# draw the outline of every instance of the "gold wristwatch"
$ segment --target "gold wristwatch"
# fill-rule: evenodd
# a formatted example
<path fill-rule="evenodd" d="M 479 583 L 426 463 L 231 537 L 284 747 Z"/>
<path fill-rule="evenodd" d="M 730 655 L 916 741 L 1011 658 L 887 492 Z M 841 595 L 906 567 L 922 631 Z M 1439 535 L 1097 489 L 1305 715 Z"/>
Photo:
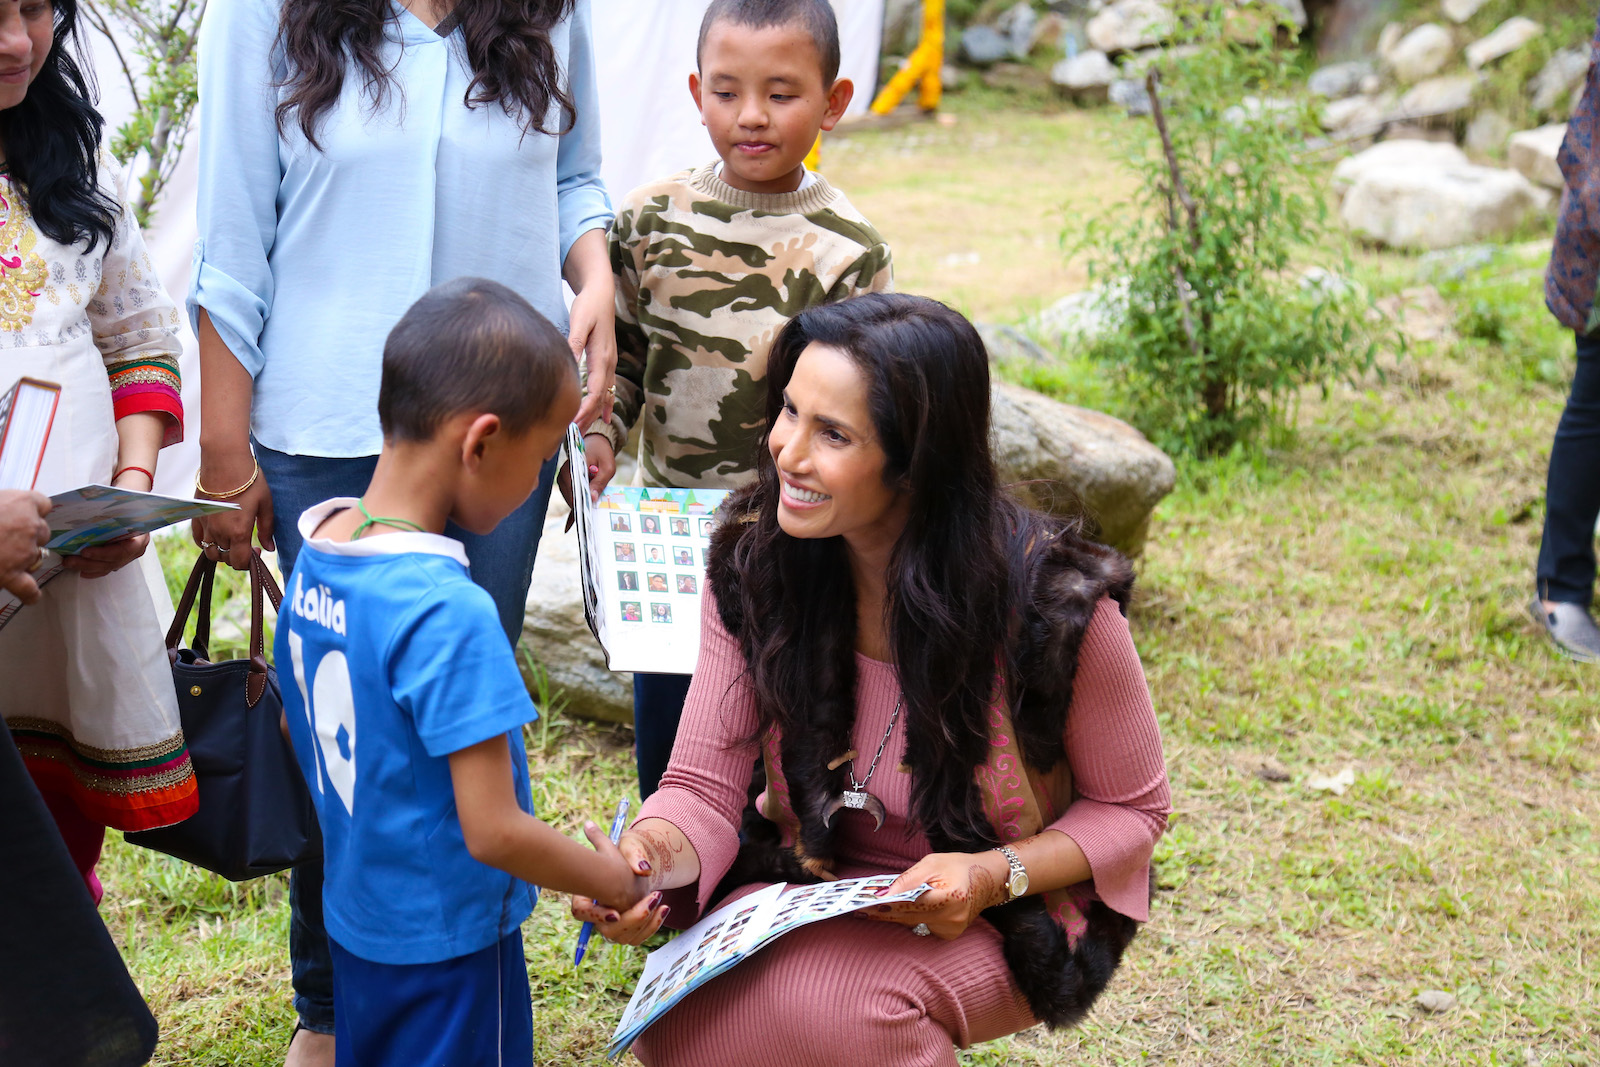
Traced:
<path fill-rule="evenodd" d="M 1006 904 L 1027 893 L 1029 884 L 1028 873 L 1014 849 L 1009 846 L 1000 846 L 994 849 L 1001 853 L 1006 859 L 1010 869 L 1010 874 L 1006 884 L 1008 895 Z"/>

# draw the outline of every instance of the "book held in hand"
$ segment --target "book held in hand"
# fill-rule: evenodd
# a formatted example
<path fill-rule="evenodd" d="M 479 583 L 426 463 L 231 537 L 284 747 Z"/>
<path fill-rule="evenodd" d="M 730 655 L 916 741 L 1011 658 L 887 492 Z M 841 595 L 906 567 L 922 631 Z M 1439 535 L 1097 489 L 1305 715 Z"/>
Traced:
<path fill-rule="evenodd" d="M 583 488 L 584 478 L 576 477 L 574 516 L 579 544 L 586 618 L 613 671 L 692 674 L 699 652 L 701 599 L 710 534 L 720 520 L 715 513 L 729 494 L 726 490 L 649 488 L 608 486 L 595 503 Z M 572 471 L 586 471 L 581 435 L 575 427 L 569 429 L 567 447 Z"/>
<path fill-rule="evenodd" d="M 17 381 L 0 399 L 0 490 L 29 490 L 33 488 L 39 472 L 57 408 L 61 388 L 58 384 L 25 377 Z"/>
<path fill-rule="evenodd" d="M 896 880 L 897 875 L 882 875 L 802 885 L 779 882 L 718 908 L 670 942 L 650 953 L 629 1004 L 613 1035 L 608 1055 L 613 1058 L 629 1047 L 636 1038 L 690 992 L 732 968 L 778 938 L 802 926 L 858 911 L 871 906 L 915 900 L 931 888 L 927 883 L 896 895 L 878 895 Z"/>
<path fill-rule="evenodd" d="M 81 553 L 83 549 L 138 534 L 149 533 L 181 521 L 237 509 L 235 504 L 178 498 L 101 485 L 91 485 L 52 495 L 53 511 L 45 518 L 50 528 L 50 539 L 45 546 L 46 551 L 33 573 L 41 588 L 64 570 L 60 557 Z M 0 589 L 0 628 L 4 627 L 24 606 L 9 592 Z"/>

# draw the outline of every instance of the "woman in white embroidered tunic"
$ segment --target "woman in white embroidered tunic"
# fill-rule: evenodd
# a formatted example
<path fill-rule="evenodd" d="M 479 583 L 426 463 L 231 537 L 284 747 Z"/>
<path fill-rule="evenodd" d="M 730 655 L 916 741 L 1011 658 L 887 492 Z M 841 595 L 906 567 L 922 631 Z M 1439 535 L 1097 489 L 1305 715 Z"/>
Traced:
<path fill-rule="evenodd" d="M 97 155 L 102 123 L 74 60 L 76 3 L 70 0 L 0 3 L 0 144 L 6 164 L 0 187 L 0 389 L 25 375 L 61 384 L 60 400 L 36 485 L 46 495 L 96 482 L 149 491 L 159 449 L 182 438 L 182 409 L 178 394 L 178 311 L 156 277 L 138 228 L 113 181 L 114 165 Z M 67 570 L 44 587 L 40 603 L 21 609 L 0 634 L 0 709 L 95 899 L 100 887 L 93 873 L 105 826 L 135 830 L 167 825 L 192 815 L 198 802 L 153 599 L 138 565 L 149 539 L 141 536 L 89 549 L 64 561 Z"/>

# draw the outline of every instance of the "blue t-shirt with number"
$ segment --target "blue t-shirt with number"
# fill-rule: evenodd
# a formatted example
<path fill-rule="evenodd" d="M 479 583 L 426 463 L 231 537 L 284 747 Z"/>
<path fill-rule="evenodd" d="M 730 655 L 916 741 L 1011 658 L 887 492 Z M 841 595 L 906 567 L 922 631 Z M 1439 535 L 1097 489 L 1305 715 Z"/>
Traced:
<path fill-rule="evenodd" d="M 356 501 L 335 499 L 308 511 L 300 521 L 305 543 L 287 585 L 275 643 L 289 732 L 318 813 L 325 846 L 324 912 L 328 934 L 348 952 L 380 964 L 434 963 L 481 950 L 520 926 L 537 900 L 535 887 L 471 857 L 466 847 L 455 805 L 448 755 L 502 734 L 507 740 L 517 803 L 532 813 L 530 786 L 520 728 L 537 717 L 489 595 L 471 581 L 460 543 L 431 533 L 387 533 L 346 544 L 309 537 L 327 516 Z"/>

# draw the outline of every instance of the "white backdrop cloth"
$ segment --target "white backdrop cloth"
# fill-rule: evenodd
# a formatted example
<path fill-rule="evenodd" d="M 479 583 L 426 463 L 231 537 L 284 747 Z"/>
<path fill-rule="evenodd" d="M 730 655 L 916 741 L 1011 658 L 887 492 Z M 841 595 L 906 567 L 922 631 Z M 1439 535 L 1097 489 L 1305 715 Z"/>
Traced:
<path fill-rule="evenodd" d="M 709 0 L 592 0 L 602 120 L 603 178 L 614 200 L 641 183 L 708 160 L 715 155 L 688 92 L 687 78 L 694 65 L 698 27 Z M 197 170 L 191 141 L 157 209 L 154 224 L 146 236 L 152 258 L 172 296 L 181 303 L 188 289 L 194 240 Z M 850 112 L 864 112 L 875 91 L 885 0 L 831 0 L 839 19 L 842 45 L 841 76 L 851 78 L 857 88 Z M 158 473 L 158 491 L 188 496 L 198 462 L 198 441 L 200 432 L 199 367 L 195 341 L 185 323 L 182 363 L 187 432 L 184 443 L 164 451 Z M 107 120 L 108 136 L 132 111 L 132 98 L 110 44 L 79 19 L 100 87 L 100 107 Z M 124 53 L 138 62 L 124 40 Z"/>

